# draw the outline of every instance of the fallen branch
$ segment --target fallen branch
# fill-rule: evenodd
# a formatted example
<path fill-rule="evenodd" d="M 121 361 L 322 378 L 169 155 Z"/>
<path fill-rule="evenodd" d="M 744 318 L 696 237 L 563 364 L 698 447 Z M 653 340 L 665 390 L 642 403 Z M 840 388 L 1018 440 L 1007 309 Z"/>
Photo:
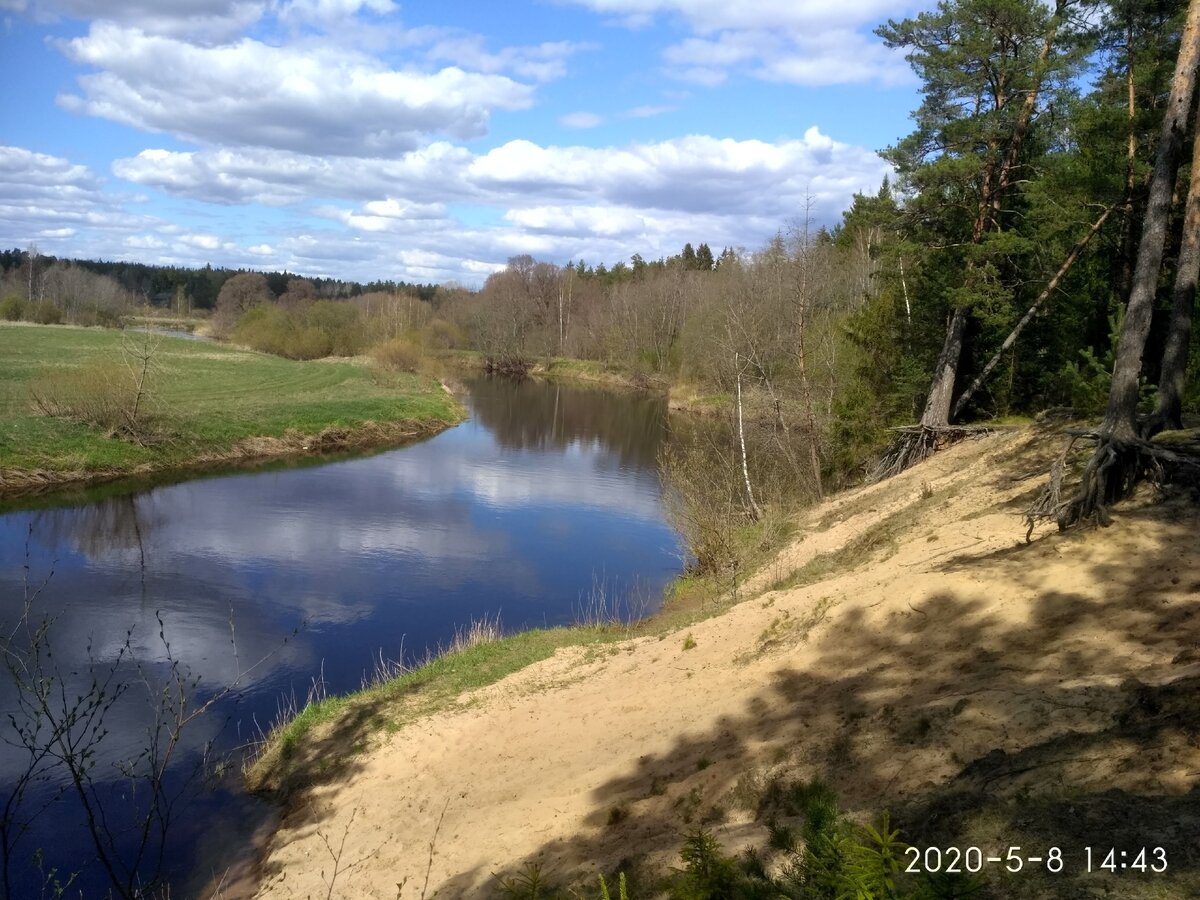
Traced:
<path fill-rule="evenodd" d="M 1060 283 L 1091 239 L 1101 228 L 1111 212 L 1113 207 L 1107 207 L 1082 238 L 1076 243 L 1046 286 L 1016 325 L 984 368 L 957 400 L 951 412 L 951 419 L 957 417 L 971 397 L 985 381 L 1000 360 L 1003 354 L 1014 345 L 1021 332 Z"/>

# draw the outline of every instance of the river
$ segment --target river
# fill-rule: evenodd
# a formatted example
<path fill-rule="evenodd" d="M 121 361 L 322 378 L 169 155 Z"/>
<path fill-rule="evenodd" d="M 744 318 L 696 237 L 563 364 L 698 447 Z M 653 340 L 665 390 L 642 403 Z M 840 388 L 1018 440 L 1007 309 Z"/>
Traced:
<path fill-rule="evenodd" d="M 105 492 L 103 499 L 39 497 L 39 507 L 0 515 L 0 617 L 8 634 L 29 598 L 34 625 L 50 619 L 38 664 L 52 713 L 33 714 L 37 691 L 19 693 L 10 674 L 0 669 L 0 705 L 14 721 L 1 723 L 0 772 L 8 799 L 21 787 L 21 804 L 0 822 L 9 828 L 11 897 L 37 896 L 51 868 L 61 882 L 75 875 L 68 895 L 103 896 L 108 886 L 103 857 L 132 880 L 130 860 L 143 835 L 132 828 L 150 807 L 144 785 L 134 790 L 119 770 L 159 736 L 152 713 L 163 688 L 184 679 L 192 705 L 217 697 L 209 711 L 187 726 L 168 763 L 163 799 L 174 804 L 164 842 L 151 835 L 138 871 L 146 878 L 157 869 L 158 850 L 174 897 L 188 897 L 242 851 L 269 816 L 270 807 L 240 790 L 239 755 L 292 701 L 302 702 L 315 683 L 330 694 L 354 690 L 380 658 L 414 663 L 473 620 L 498 617 L 505 631 L 573 623 L 602 592 L 623 618 L 651 614 L 682 565 L 680 541 L 665 520 L 656 457 L 667 430 L 663 399 L 538 383 L 480 379 L 469 384 L 469 420 L 423 442 L 369 456 L 203 477 L 178 483 Z M 14 728 L 42 727 L 26 744 L 43 743 L 55 717 L 111 670 L 116 673 L 96 714 L 104 734 L 77 716 L 71 733 L 96 739 L 86 775 L 96 785 L 88 803 L 106 818 L 99 849 L 62 767 L 31 756 Z"/>

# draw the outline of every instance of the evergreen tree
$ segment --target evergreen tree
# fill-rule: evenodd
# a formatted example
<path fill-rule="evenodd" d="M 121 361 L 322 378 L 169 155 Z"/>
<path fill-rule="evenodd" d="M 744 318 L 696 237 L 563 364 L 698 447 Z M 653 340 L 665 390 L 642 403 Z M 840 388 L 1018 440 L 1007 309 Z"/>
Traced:
<path fill-rule="evenodd" d="M 947 323 L 921 419 L 922 426 L 933 430 L 947 426 L 971 320 L 981 314 L 1004 317 L 1013 311 L 1012 285 L 1034 245 L 1018 232 L 1021 185 L 1036 175 L 1030 164 L 1040 146 L 1030 138 L 1040 111 L 1055 102 L 1079 55 L 1065 35 L 1067 0 L 1059 0 L 1052 11 L 1036 0 L 947 0 L 933 12 L 900 22 L 890 21 L 876 31 L 889 47 L 904 49 L 922 82 L 923 102 L 914 115 L 916 130 L 884 154 L 897 167 L 903 188 L 912 196 L 906 206 L 909 232 L 934 249 L 923 259 L 922 303 L 940 307 Z"/>

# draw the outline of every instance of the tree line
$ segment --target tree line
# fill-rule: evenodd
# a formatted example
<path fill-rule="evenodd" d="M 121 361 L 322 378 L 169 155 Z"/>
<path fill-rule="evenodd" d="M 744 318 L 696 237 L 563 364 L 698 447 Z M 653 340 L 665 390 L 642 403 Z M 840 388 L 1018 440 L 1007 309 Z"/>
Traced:
<path fill-rule="evenodd" d="M 249 270 L 207 266 L 196 268 L 149 264 L 140 262 L 81 259 L 62 259 L 41 253 L 35 246 L 0 251 L 0 296 L 24 296 L 26 302 L 37 302 L 38 298 L 53 300 L 56 294 L 51 273 L 67 267 L 106 278 L 129 297 L 130 303 L 173 308 L 184 313 L 214 309 L 222 288 L 228 280 Z M 348 298 L 371 292 L 404 293 L 429 301 L 441 288 L 433 283 L 411 283 L 400 280 L 351 281 L 329 278 L 314 277 L 304 279 L 311 283 L 319 296 L 328 299 Z M 287 291 L 289 282 L 300 276 L 286 271 L 260 271 L 273 297 L 280 297 Z"/>

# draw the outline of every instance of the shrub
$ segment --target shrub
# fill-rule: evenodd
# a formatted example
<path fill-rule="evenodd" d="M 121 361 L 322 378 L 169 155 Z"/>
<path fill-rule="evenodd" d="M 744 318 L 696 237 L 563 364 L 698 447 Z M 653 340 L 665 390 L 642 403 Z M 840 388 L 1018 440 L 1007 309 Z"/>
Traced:
<path fill-rule="evenodd" d="M 420 369 L 424 361 L 424 353 L 420 346 L 406 337 L 396 337 L 377 345 L 372 349 L 371 354 L 376 363 L 384 369 L 414 373 Z"/>
<path fill-rule="evenodd" d="M 466 346 L 467 340 L 461 329 L 447 320 L 438 318 L 431 321 L 422 329 L 422 340 L 424 345 L 432 349 L 441 350 L 456 349 Z"/>
<path fill-rule="evenodd" d="M 232 332 L 233 339 L 257 350 L 293 359 L 314 359 L 329 356 L 352 356 L 360 353 L 365 343 L 365 334 L 357 309 L 345 303 L 333 301 L 299 302 L 287 307 L 269 303 L 261 303 L 242 314 Z"/>
<path fill-rule="evenodd" d="M 0 319 L 8 321 L 18 321 L 24 318 L 27 307 L 27 303 L 23 298 L 16 294 L 10 294 L 0 301 Z"/>
<path fill-rule="evenodd" d="M 38 324 L 60 324 L 63 320 L 63 313 L 56 305 L 49 301 L 42 300 L 33 305 L 26 314 L 26 318 Z"/>
<path fill-rule="evenodd" d="M 714 835 L 706 829 L 700 828 L 688 834 L 680 855 L 685 867 L 678 875 L 671 889 L 672 900 L 716 900 L 720 898 L 732 898 L 742 893 L 736 889 L 741 878 L 734 860 L 724 856 Z"/>
<path fill-rule="evenodd" d="M 102 431 L 109 436 L 137 431 L 144 421 L 143 410 L 134 411 L 138 404 L 136 379 L 128 367 L 116 362 L 94 362 L 74 369 L 54 371 L 35 379 L 30 385 L 31 399 L 36 410 L 46 416 L 69 419 Z"/>

